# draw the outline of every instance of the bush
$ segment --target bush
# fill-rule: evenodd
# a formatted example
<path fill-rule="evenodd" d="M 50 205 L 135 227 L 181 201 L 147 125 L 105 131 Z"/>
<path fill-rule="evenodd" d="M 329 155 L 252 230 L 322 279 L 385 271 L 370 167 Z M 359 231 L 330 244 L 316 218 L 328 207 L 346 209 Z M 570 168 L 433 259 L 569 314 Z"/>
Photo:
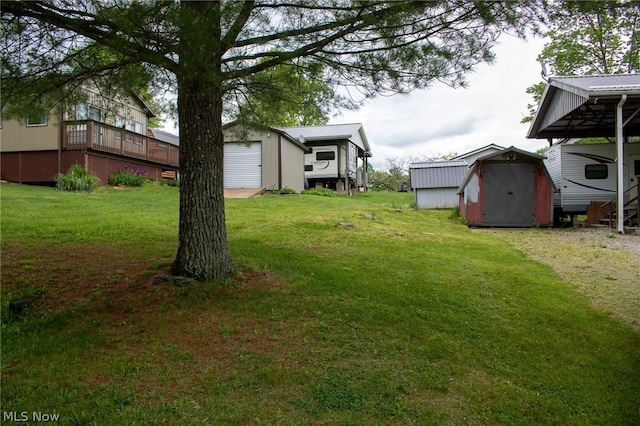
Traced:
<path fill-rule="evenodd" d="M 305 194 L 313 195 L 326 196 L 335 196 L 335 192 L 329 189 L 325 188 L 313 188 L 308 190 L 304 190 L 300 193 Z"/>
<path fill-rule="evenodd" d="M 67 173 L 59 173 L 56 177 L 56 188 L 66 191 L 83 191 L 90 192 L 100 185 L 100 180 L 95 174 L 89 173 L 87 171 L 84 167 L 78 164 L 74 164 L 67 171 Z"/>
<path fill-rule="evenodd" d="M 137 186 L 141 186 L 146 180 L 143 176 L 130 172 L 126 171 L 122 171 L 117 173 L 110 176 L 108 181 L 109 185 L 117 186 L 118 185 L 128 186 L 132 187 Z"/>
<path fill-rule="evenodd" d="M 140 168 L 134 165 L 131 165 L 127 163 L 124 167 L 124 171 L 119 172 L 109 177 L 108 184 L 116 186 L 116 185 L 129 186 L 140 186 L 148 180 L 145 177 L 146 172 L 146 168 Z"/>
<path fill-rule="evenodd" d="M 291 188 L 287 187 L 284 187 L 277 192 L 280 194 L 296 194 L 296 191 Z"/>
<path fill-rule="evenodd" d="M 161 179 L 160 184 L 162 185 L 166 185 L 172 187 L 179 187 L 180 185 L 180 181 L 176 179 Z"/>

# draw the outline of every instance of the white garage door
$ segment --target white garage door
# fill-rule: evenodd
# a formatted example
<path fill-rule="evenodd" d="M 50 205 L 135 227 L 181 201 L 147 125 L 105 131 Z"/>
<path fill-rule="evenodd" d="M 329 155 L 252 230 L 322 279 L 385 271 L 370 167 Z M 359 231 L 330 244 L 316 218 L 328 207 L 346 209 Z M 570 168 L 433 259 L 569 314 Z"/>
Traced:
<path fill-rule="evenodd" d="M 227 143 L 224 147 L 224 188 L 259 188 L 262 186 L 261 171 L 261 143 L 255 142 L 253 143 Z"/>

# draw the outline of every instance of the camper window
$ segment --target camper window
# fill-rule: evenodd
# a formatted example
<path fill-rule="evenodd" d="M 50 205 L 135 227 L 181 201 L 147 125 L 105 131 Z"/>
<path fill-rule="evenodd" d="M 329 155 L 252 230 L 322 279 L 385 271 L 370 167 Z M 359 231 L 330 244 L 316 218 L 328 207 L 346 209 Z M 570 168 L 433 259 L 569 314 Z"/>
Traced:
<path fill-rule="evenodd" d="M 316 160 L 323 161 L 331 160 L 335 160 L 335 152 L 331 151 L 319 151 L 321 152 L 316 152 Z"/>
<path fill-rule="evenodd" d="M 585 165 L 585 179 L 608 179 L 608 168 L 606 164 L 596 164 L 594 165 Z"/>

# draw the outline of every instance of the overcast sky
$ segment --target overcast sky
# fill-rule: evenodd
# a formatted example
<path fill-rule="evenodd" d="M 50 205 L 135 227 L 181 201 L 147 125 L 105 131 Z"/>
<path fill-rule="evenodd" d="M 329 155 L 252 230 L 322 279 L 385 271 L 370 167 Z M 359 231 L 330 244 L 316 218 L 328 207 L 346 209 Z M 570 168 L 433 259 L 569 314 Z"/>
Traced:
<path fill-rule="evenodd" d="M 330 124 L 359 122 L 363 124 L 373 155 L 371 160 L 375 168 L 383 169 L 388 157 L 432 157 L 452 153 L 462 154 L 493 143 L 505 147 L 514 146 L 531 152 L 547 145 L 545 140 L 525 139 L 530 124 L 520 124 L 521 119 L 528 114 L 527 104 L 532 103 L 532 96 L 526 93 L 526 88 L 540 81 L 541 65 L 535 60 L 544 45 L 544 39 L 530 37 L 527 42 L 508 35 L 502 35 L 494 51 L 496 55 L 493 65 L 481 64 L 467 77 L 468 88 L 453 89 L 441 83 L 435 83 L 430 89 L 389 97 L 379 97 L 369 101 L 357 111 L 346 111 L 339 116 L 331 119 Z"/>

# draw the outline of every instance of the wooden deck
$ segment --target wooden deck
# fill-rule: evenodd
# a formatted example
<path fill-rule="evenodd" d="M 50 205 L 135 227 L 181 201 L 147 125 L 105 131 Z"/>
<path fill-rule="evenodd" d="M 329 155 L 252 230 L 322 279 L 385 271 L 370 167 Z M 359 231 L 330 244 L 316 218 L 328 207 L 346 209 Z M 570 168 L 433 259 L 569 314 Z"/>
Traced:
<path fill-rule="evenodd" d="M 175 167 L 179 166 L 179 147 L 175 145 L 141 134 L 91 120 L 84 120 L 80 121 L 68 121 L 63 124 L 63 150 L 76 150 L 83 149 L 99 151 L 126 157 L 149 161 Z"/>

